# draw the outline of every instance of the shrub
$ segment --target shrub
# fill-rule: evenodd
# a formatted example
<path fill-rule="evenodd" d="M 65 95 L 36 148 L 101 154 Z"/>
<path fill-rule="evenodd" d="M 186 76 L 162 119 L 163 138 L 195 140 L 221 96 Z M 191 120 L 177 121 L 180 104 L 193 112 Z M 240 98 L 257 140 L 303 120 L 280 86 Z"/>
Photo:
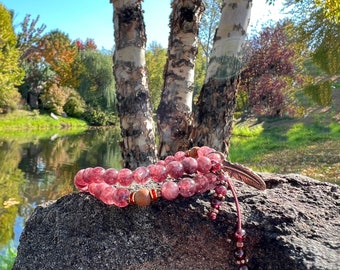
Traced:
<path fill-rule="evenodd" d="M 52 84 L 49 88 L 47 88 L 43 94 L 40 97 L 43 104 L 43 108 L 47 110 L 56 114 L 60 115 L 64 112 L 63 110 L 63 106 L 64 106 L 69 95 L 70 89 L 66 87 L 61 87 L 56 84 Z"/>
<path fill-rule="evenodd" d="M 63 107 L 64 112 L 68 115 L 72 117 L 80 118 L 84 113 L 85 111 L 85 106 L 84 102 L 79 95 L 79 97 L 74 96 L 70 96 Z"/>

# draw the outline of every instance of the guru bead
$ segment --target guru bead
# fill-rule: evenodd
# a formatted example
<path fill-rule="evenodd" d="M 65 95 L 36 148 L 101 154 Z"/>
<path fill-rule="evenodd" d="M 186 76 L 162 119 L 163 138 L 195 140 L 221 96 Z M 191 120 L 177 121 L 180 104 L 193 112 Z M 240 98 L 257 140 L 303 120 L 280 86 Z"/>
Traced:
<path fill-rule="evenodd" d="M 148 189 L 144 188 L 143 188 L 139 190 L 138 191 L 133 193 L 131 197 L 130 195 L 130 201 L 132 197 L 132 203 L 134 203 L 139 206 L 149 206 L 151 203 L 152 199 L 150 195 L 150 191 Z"/>

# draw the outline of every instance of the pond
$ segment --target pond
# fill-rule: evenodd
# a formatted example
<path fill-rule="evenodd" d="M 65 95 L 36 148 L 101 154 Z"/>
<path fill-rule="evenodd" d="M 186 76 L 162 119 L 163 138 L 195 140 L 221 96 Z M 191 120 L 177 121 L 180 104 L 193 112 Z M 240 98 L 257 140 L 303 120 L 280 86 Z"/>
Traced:
<path fill-rule="evenodd" d="M 44 136 L 48 139 L 39 139 L 28 133 L 24 139 L 17 134 L 19 139 L 0 139 L 0 269 L 1 267 L 1 255 L 5 255 L 8 250 L 15 250 L 19 243 L 19 238 L 24 226 L 25 222 L 33 212 L 36 206 L 45 202 L 57 199 L 76 190 L 73 183 L 73 177 L 81 168 L 100 166 L 107 168 L 113 167 L 118 169 L 122 168 L 122 163 L 119 144 L 119 129 L 114 128 L 88 130 L 76 135 L 63 135 L 59 134 Z M 284 171 L 274 171 L 278 173 L 296 172 L 301 173 L 301 168 L 328 167 L 336 177 L 330 182 L 338 183 L 339 145 L 338 136 L 334 140 L 323 142 L 316 141 L 317 149 L 314 145 L 308 148 L 318 150 L 317 155 L 313 152 L 302 153 L 304 158 L 300 158 L 301 153 L 296 153 L 296 147 L 289 147 L 284 151 L 291 151 L 289 155 L 285 153 L 286 159 L 282 158 L 283 148 L 273 152 L 279 162 L 278 168 Z M 249 140 L 242 149 L 234 143 L 234 152 L 243 153 L 243 156 L 249 156 L 249 144 L 258 148 L 259 138 Z M 265 140 L 271 139 L 268 148 L 281 143 L 287 144 L 288 139 L 284 140 L 274 134 L 270 136 L 263 136 Z M 262 158 L 262 164 L 274 166 L 273 153 L 266 150 L 255 154 L 270 158 L 268 162 Z M 261 167 L 260 162 L 254 156 L 252 164 L 247 164 L 241 161 L 233 160 L 235 162 L 239 162 L 251 168 L 255 166 Z M 327 153 L 319 152 L 320 147 Z M 290 166 L 281 166 L 282 162 Z M 291 162 L 287 157 L 293 157 Z M 328 179 L 334 178 L 328 177 L 322 177 Z M 279 141 L 273 139 L 278 137 Z M 326 147 L 323 143 L 328 143 Z M 320 130 L 316 129 L 320 133 Z"/>
<path fill-rule="evenodd" d="M 88 130 L 78 135 L 66 136 L 59 136 L 56 134 L 47 139 L 37 139 L 33 141 L 21 143 L 15 140 L 0 140 L 0 255 L 4 255 L 9 248 L 17 248 L 19 242 L 19 238 L 24 226 L 25 222 L 33 212 L 34 208 L 38 205 L 51 200 L 55 200 L 74 191 L 73 178 L 77 171 L 82 168 L 100 166 L 107 168 L 113 167 L 117 168 L 121 168 L 121 158 L 119 144 L 119 130 L 114 128 L 109 129 L 96 129 Z"/>

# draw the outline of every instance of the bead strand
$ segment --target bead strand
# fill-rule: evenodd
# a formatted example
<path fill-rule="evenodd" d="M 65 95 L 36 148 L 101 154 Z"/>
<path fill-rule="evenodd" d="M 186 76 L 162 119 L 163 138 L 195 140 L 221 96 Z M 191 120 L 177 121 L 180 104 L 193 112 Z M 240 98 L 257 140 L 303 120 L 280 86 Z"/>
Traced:
<path fill-rule="evenodd" d="M 227 195 L 228 185 L 226 179 L 227 176 L 223 174 L 218 176 L 215 188 L 214 187 L 214 192 L 212 196 L 211 203 L 211 209 L 208 215 L 209 215 L 210 219 L 215 220 L 216 220 L 217 216 L 217 215 L 219 212 L 220 207 L 222 203 L 225 199 L 226 193 Z"/>
<path fill-rule="evenodd" d="M 248 266 L 247 265 L 248 261 L 245 251 L 243 250 L 245 237 L 246 237 L 246 233 L 245 230 L 241 229 L 239 232 L 238 229 L 235 233 L 236 247 L 235 256 L 236 260 L 236 264 L 239 266 L 239 270 L 248 270 Z"/>
<path fill-rule="evenodd" d="M 211 201 L 211 208 L 208 213 L 208 217 L 212 220 L 216 220 L 222 204 L 226 197 L 228 190 L 230 190 L 234 198 L 237 212 L 237 229 L 235 235 L 236 245 L 235 258 L 240 270 L 248 270 L 247 264 L 248 260 L 243 249 L 245 236 L 245 232 L 242 227 L 240 207 L 234 187 L 228 174 L 223 171 L 224 167 L 224 158 L 222 154 L 209 147 L 195 147 L 185 152 L 180 151 L 175 154 L 146 167 L 142 166 L 137 168 L 133 171 L 127 168 L 119 170 L 112 168 L 106 169 L 99 167 L 83 169 L 77 172 L 74 178 L 74 183 L 77 189 L 82 192 L 88 192 L 92 195 L 106 204 L 121 207 L 125 207 L 129 205 L 136 205 L 144 207 L 149 205 L 154 201 L 161 197 L 167 200 L 175 200 L 179 195 L 183 197 L 189 197 L 203 193 L 209 190 L 213 190 Z M 141 185 L 146 185 L 151 179 L 159 188 L 148 189 L 144 187 L 136 191 L 129 191 L 128 187 L 137 187 Z"/>
<path fill-rule="evenodd" d="M 144 185 L 151 180 L 162 185 L 157 192 L 157 197 L 163 197 L 168 200 L 175 200 L 179 194 L 184 197 L 190 197 L 198 193 L 203 193 L 214 186 L 215 177 L 212 171 L 216 170 L 217 164 L 222 164 L 223 159 L 221 155 L 214 156 L 215 150 L 207 147 L 196 148 L 186 152 L 179 151 L 173 156 L 168 156 L 164 161 L 160 161 L 155 164 L 152 164 L 146 167 L 138 167 L 135 171 L 125 168 L 118 171 L 111 168 L 106 170 L 100 167 L 90 168 L 80 170 L 76 175 L 74 181 L 76 187 L 83 192 L 88 192 L 105 203 L 110 204 L 114 204 L 120 207 L 125 207 L 129 204 L 139 204 L 140 199 L 134 200 L 132 194 L 130 194 L 126 187 L 130 186 L 134 183 L 138 185 Z M 139 205 L 144 206 L 149 199 L 146 195 L 146 199 Z M 177 181 L 175 182 L 167 183 L 174 179 Z M 142 191 L 147 194 L 146 190 Z"/>

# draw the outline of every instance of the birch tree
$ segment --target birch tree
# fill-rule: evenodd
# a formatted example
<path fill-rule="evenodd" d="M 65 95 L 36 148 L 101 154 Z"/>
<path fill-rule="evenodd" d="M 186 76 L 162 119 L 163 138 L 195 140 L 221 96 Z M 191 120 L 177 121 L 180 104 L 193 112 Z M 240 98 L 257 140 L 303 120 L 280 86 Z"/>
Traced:
<path fill-rule="evenodd" d="M 252 1 L 238 0 L 224 0 L 222 7 L 222 12 L 220 21 L 214 38 L 214 42 L 206 77 L 198 102 L 194 120 L 194 127 L 191 136 L 192 143 L 199 146 L 206 145 L 227 154 L 232 130 L 233 118 L 236 102 L 236 93 L 240 70 L 242 62 L 242 55 L 241 51 L 246 35 L 246 31 L 249 23 Z"/>
<path fill-rule="evenodd" d="M 170 18 L 170 28 L 171 30 L 169 39 L 167 61 L 164 72 L 164 85 L 160 103 L 157 112 L 158 128 L 160 139 L 159 156 L 164 157 L 177 151 L 187 149 L 188 145 L 188 137 L 192 124 L 192 103 L 194 88 L 194 78 L 195 60 L 198 49 L 198 34 L 199 24 L 204 8 L 202 0 L 174 0 L 172 3 L 172 12 Z"/>
<path fill-rule="evenodd" d="M 125 162 L 124 167 L 135 168 L 142 165 L 146 165 L 156 161 L 155 135 L 152 114 L 152 109 L 149 94 L 147 79 L 147 73 L 145 57 L 146 40 L 144 20 L 140 0 L 111 0 L 114 8 L 114 30 L 115 42 L 114 65 L 114 73 L 116 84 L 116 92 L 122 139 L 121 146 L 123 160 Z"/>
<path fill-rule="evenodd" d="M 157 120 L 160 138 L 159 156 L 164 157 L 177 151 L 186 149 L 193 145 L 207 145 L 227 154 L 232 126 L 232 122 L 236 101 L 236 92 L 241 60 L 240 56 L 249 20 L 252 1 L 244 0 L 224 0 L 222 7 L 222 13 L 220 22 L 216 32 L 211 56 L 204 85 L 200 95 L 193 121 L 192 102 L 194 86 L 194 75 L 195 59 L 198 47 L 198 32 L 199 22 L 204 8 L 202 0 L 173 0 L 170 21 L 170 32 L 167 61 L 164 72 L 164 85 L 160 104 L 157 110 Z M 117 87 L 117 92 L 118 107 L 122 137 L 122 149 L 125 166 L 132 167 L 153 162 L 156 158 L 154 135 L 151 113 L 151 108 L 147 82 L 147 72 L 145 66 L 145 30 L 141 8 L 141 0 L 111 0 L 114 7 L 114 23 L 116 48 L 114 59 L 114 71 Z"/>

